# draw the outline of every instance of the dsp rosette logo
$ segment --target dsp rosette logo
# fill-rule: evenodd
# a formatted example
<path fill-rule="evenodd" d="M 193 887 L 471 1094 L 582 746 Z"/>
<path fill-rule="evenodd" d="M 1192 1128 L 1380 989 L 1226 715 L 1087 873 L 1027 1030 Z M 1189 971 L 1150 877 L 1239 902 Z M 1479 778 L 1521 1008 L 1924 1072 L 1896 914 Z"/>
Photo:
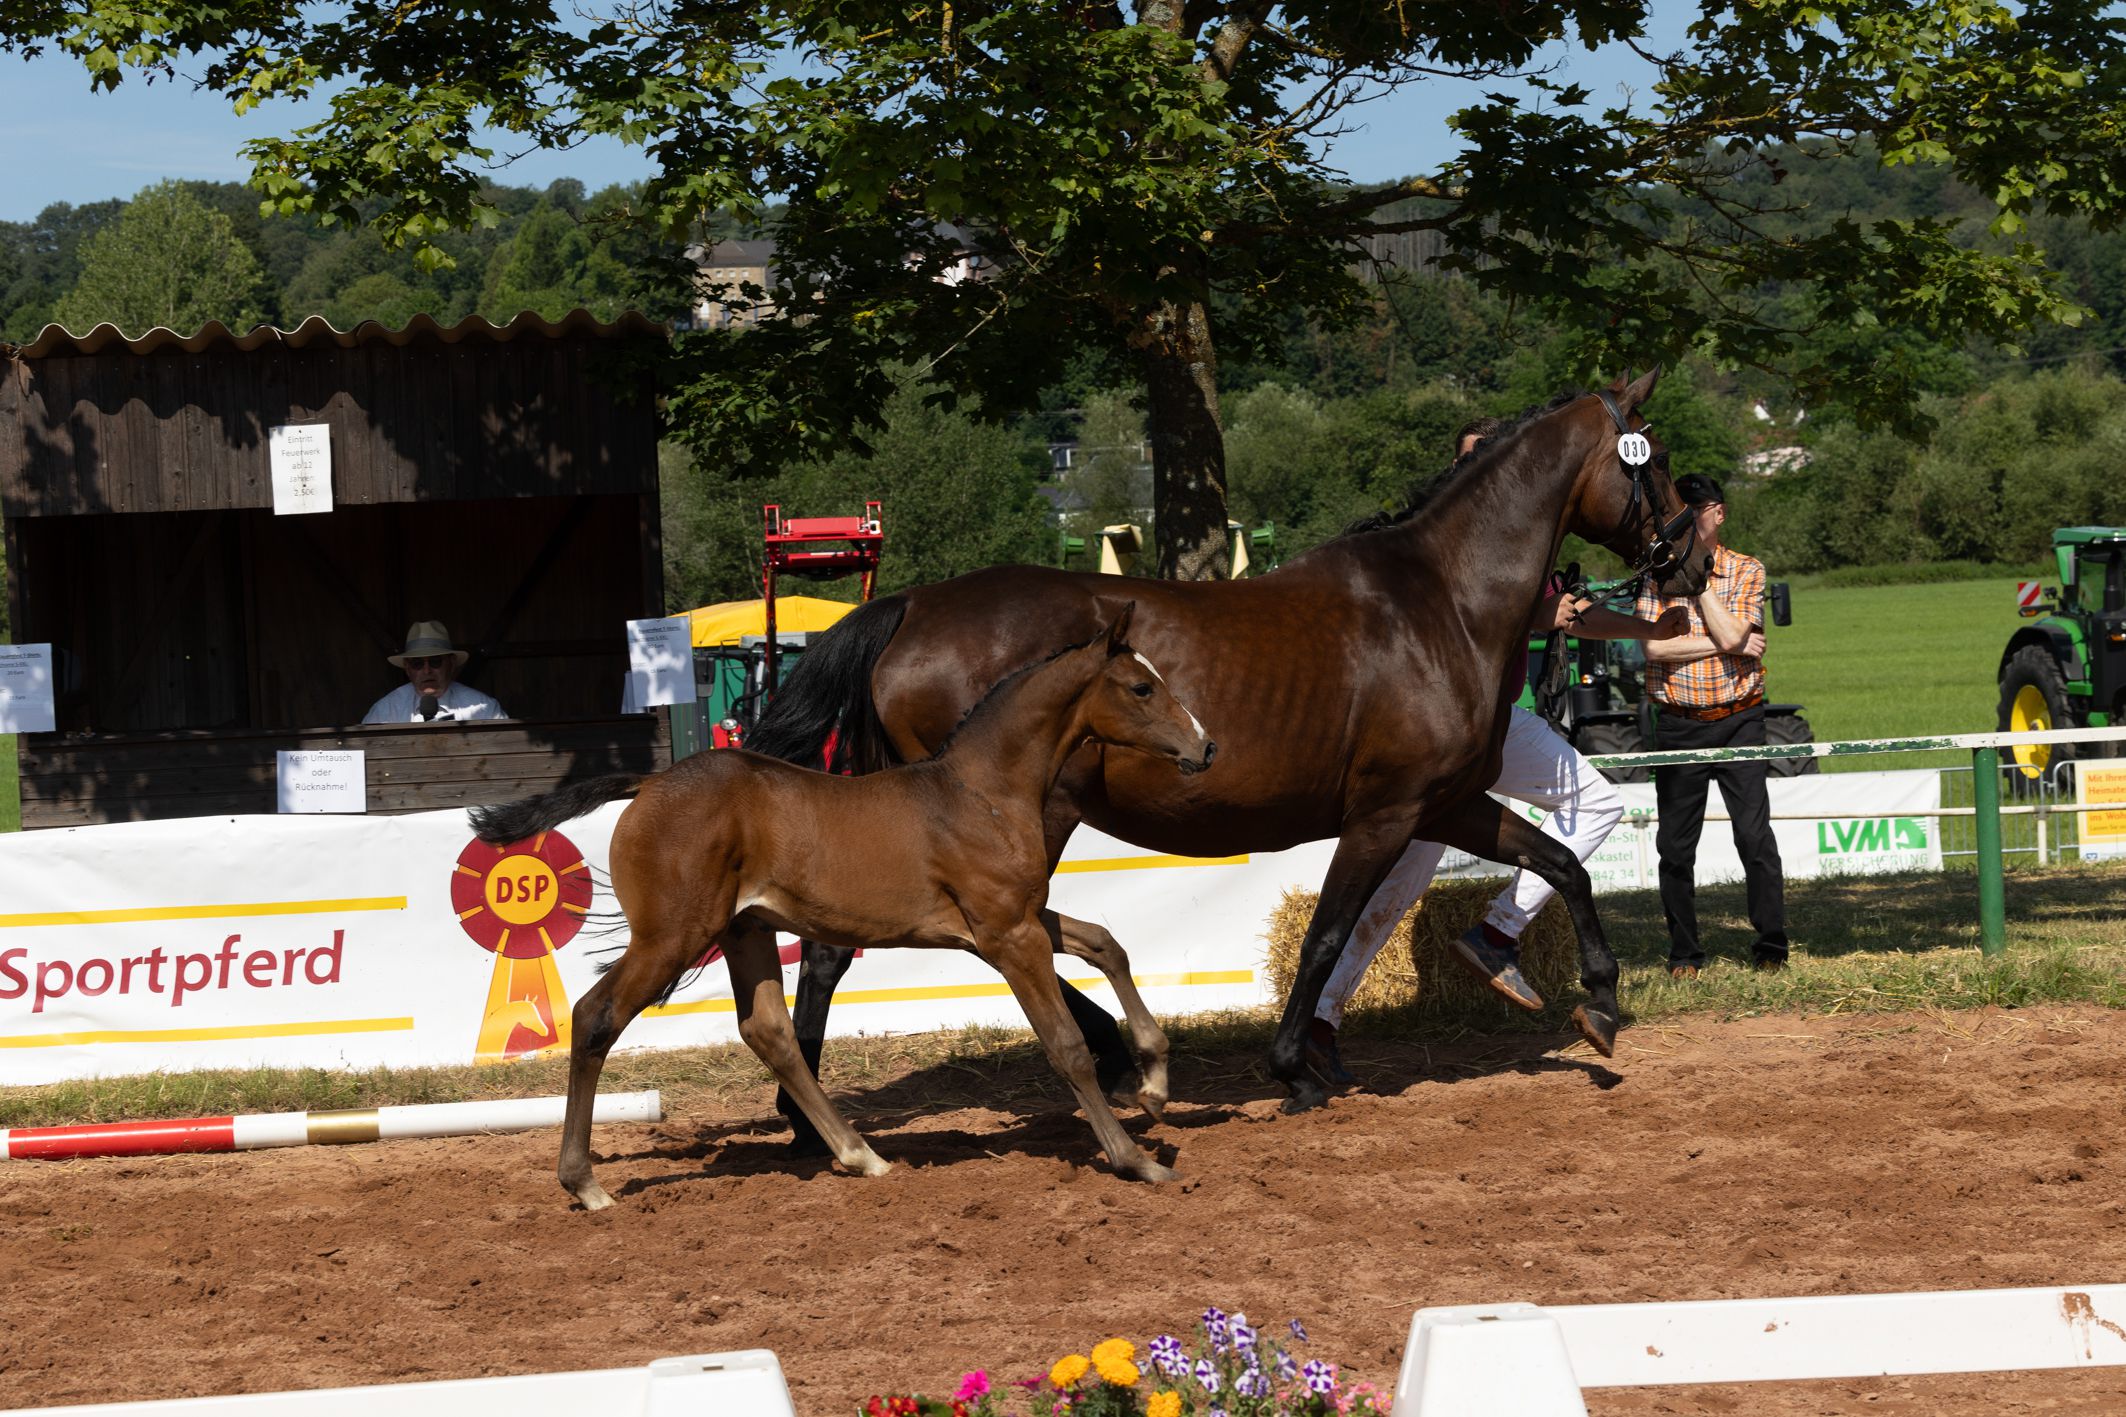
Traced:
<path fill-rule="evenodd" d="M 461 928 L 476 943 L 496 956 L 475 1052 L 477 1062 L 494 1063 L 566 1053 L 570 1045 L 570 1008 L 554 957 L 581 929 L 593 896 L 593 882 L 582 852 L 559 831 L 548 831 L 528 839 L 500 846 L 474 839 L 461 852 L 452 875 L 451 898 Z"/>

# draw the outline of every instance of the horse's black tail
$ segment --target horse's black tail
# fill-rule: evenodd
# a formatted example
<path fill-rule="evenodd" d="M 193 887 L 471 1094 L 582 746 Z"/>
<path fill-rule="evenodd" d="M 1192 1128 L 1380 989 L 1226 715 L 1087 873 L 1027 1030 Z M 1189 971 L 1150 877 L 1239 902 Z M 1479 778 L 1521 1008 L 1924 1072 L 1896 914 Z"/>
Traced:
<path fill-rule="evenodd" d="M 871 675 L 876 662 L 899 629 L 907 608 L 904 595 L 894 595 L 864 604 L 830 628 L 807 649 L 743 744 L 747 750 L 812 768 L 866 773 L 899 763 L 879 719 L 871 690 Z M 833 763 L 824 762 L 830 741 L 833 745 Z"/>
<path fill-rule="evenodd" d="M 589 812 L 609 801 L 635 796 L 643 779 L 638 773 L 606 776 L 566 785 L 544 794 L 505 804 L 485 805 L 472 808 L 469 815 L 477 837 L 490 843 L 505 844 L 527 839 Z"/>

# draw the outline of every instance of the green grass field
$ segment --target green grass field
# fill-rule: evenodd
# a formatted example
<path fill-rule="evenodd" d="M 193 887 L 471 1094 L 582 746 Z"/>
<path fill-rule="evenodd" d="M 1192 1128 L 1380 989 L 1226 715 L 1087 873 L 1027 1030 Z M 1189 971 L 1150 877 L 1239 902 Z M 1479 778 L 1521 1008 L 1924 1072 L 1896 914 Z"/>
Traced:
<path fill-rule="evenodd" d="M 1996 724 L 1998 664 L 2007 640 L 2017 627 L 2013 578 L 1922 585 L 1793 589 L 1793 625 L 1770 630 L 1766 661 L 1768 698 L 1801 704 L 1819 742 L 1918 734 L 1992 731 Z M 1879 770 L 1928 766 L 1969 766 L 1968 754 L 1949 752 L 1825 760 L 1824 771 Z"/>

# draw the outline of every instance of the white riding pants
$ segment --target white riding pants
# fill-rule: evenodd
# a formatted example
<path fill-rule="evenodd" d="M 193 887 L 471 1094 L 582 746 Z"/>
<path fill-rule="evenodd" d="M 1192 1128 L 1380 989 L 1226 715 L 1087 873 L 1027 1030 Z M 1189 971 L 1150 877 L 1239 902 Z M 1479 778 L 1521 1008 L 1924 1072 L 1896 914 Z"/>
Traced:
<path fill-rule="evenodd" d="M 1583 862 L 1597 850 L 1621 818 L 1624 803 L 1612 784 L 1541 716 L 1517 707 L 1511 709 L 1500 774 L 1491 791 L 1544 808 L 1548 815 L 1539 830 L 1568 847 Z M 1314 1015 L 1340 1028 L 1344 1007 L 1374 958 L 1431 880 L 1446 849 L 1439 843 L 1413 840 L 1365 906 L 1325 988 Z M 1551 886 L 1531 871 L 1519 869 L 1488 910 L 1485 921 L 1516 940 L 1554 892 Z"/>

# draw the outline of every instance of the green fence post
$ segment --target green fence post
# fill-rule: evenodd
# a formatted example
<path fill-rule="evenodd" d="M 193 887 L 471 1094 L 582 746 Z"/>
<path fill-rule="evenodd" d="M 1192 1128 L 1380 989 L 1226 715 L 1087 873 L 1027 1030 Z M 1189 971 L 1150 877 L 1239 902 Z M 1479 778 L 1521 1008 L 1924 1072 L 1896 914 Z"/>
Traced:
<path fill-rule="evenodd" d="M 2000 808 L 1999 752 L 1994 748 L 1980 748 L 1973 751 L 1973 777 L 1978 878 L 1978 892 L 1982 953 L 1992 957 L 2005 949 L 2005 923 Z"/>

